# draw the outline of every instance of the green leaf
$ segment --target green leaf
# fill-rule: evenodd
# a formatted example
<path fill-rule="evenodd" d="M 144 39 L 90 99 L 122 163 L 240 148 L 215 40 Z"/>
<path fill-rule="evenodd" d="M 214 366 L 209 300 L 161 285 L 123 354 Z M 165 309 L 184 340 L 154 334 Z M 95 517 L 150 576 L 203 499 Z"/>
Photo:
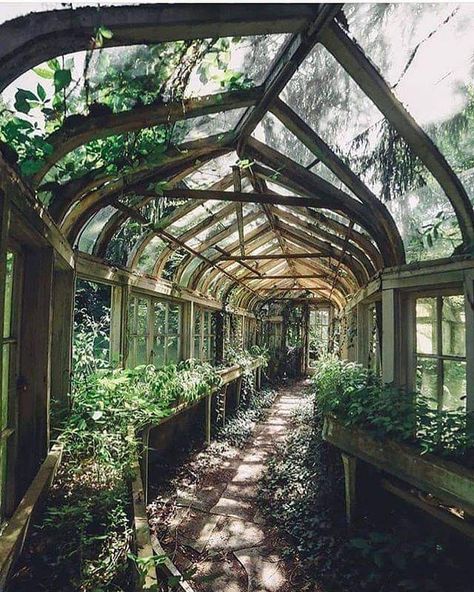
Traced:
<path fill-rule="evenodd" d="M 32 92 L 28 90 L 22 89 L 18 89 L 15 95 L 15 100 L 26 100 L 37 101 L 38 97 Z"/>
<path fill-rule="evenodd" d="M 56 92 L 59 92 L 65 88 L 71 83 L 72 79 L 71 71 L 68 69 L 60 69 L 55 71 L 54 76 L 54 83 Z"/>
<path fill-rule="evenodd" d="M 41 84 L 38 83 L 37 88 L 37 94 L 41 101 L 44 101 L 46 98 L 46 92 L 44 88 Z"/>
<path fill-rule="evenodd" d="M 33 70 L 36 74 L 42 78 L 47 79 L 53 79 L 54 74 L 54 70 L 50 68 L 46 68 L 38 66 L 38 67 L 33 68 Z"/>
<path fill-rule="evenodd" d="M 92 418 L 95 422 L 96 421 L 103 417 L 103 411 L 99 410 L 97 410 L 92 414 Z"/>
<path fill-rule="evenodd" d="M 98 34 L 99 34 L 105 39 L 111 39 L 113 36 L 113 32 L 109 29 L 105 27 L 101 26 L 98 30 Z"/>
<path fill-rule="evenodd" d="M 45 161 L 39 160 L 28 159 L 21 163 L 20 168 L 21 172 L 26 176 L 30 176 L 38 172 L 42 167 Z"/>

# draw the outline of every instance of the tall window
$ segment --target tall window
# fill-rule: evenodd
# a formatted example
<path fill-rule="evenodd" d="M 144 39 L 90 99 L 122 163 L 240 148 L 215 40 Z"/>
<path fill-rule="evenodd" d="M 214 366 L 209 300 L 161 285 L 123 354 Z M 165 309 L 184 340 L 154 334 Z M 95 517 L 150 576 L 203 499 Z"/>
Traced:
<path fill-rule="evenodd" d="M 18 290 L 18 284 L 20 261 L 17 253 L 8 250 L 6 258 L 5 294 L 4 307 L 4 321 L 2 341 L 1 421 L 0 442 L 0 507 L 1 515 L 4 516 L 4 504 L 8 448 L 11 437 L 14 432 L 14 410 L 13 405 L 16 400 L 16 390 L 18 347 L 18 336 L 17 332 L 18 322 L 18 311 L 16 306 L 20 300 L 14 296 Z"/>
<path fill-rule="evenodd" d="M 128 365 L 132 367 L 143 364 L 153 364 L 157 366 L 179 361 L 181 354 L 181 305 L 142 295 L 134 295 L 130 297 L 129 310 L 128 328 L 129 342 L 129 350 Z"/>
<path fill-rule="evenodd" d="M 327 352 L 329 339 L 329 309 L 324 309 L 320 308 L 310 311 L 310 350 L 317 356 Z"/>
<path fill-rule="evenodd" d="M 194 358 L 213 363 L 215 358 L 215 324 L 213 321 L 213 312 L 199 307 L 195 305 L 194 312 Z"/>
<path fill-rule="evenodd" d="M 417 298 L 416 304 L 416 380 L 417 390 L 430 398 L 434 407 L 440 409 L 455 409 L 461 406 L 465 406 L 466 388 L 465 314 L 464 299 L 462 295 Z"/>

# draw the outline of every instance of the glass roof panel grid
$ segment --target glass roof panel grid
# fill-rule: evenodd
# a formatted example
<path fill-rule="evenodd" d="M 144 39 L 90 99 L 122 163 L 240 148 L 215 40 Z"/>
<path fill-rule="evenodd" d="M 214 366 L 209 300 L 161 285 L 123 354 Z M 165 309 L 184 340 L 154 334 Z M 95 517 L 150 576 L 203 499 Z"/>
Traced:
<path fill-rule="evenodd" d="M 116 265 L 126 265 L 130 253 L 137 241 L 143 233 L 144 229 L 143 225 L 137 221 L 129 218 L 117 231 L 109 242 L 107 246 L 105 259 L 109 262 Z"/>
<path fill-rule="evenodd" d="M 167 245 L 164 241 L 156 236 L 152 238 L 143 251 L 139 259 L 137 264 L 137 268 L 141 271 L 145 273 L 151 273 L 155 264 L 157 259 L 163 250 Z"/>
<path fill-rule="evenodd" d="M 167 230 L 173 235 L 178 236 L 184 232 L 191 229 L 208 217 L 213 215 L 218 210 L 225 206 L 225 203 L 216 201 L 214 202 L 207 201 L 196 208 L 191 212 L 169 226 Z"/>
<path fill-rule="evenodd" d="M 184 181 L 189 188 L 194 189 L 200 189 L 207 188 L 215 183 L 219 181 L 227 175 L 231 174 L 233 165 L 237 164 L 239 158 L 235 151 L 229 153 L 214 159 L 206 163 L 196 171 L 185 177 Z"/>
<path fill-rule="evenodd" d="M 88 222 L 82 231 L 76 244 L 77 248 L 81 251 L 88 253 L 92 253 L 95 242 L 102 230 L 109 220 L 117 211 L 117 209 L 111 206 L 106 206 L 106 207 L 97 212 Z"/>
<path fill-rule="evenodd" d="M 306 167 L 315 161 L 316 157 L 298 138 L 271 113 L 266 113 L 252 134 L 253 137 L 301 165 Z"/>
<path fill-rule="evenodd" d="M 242 116 L 246 109 L 244 108 L 235 109 L 202 116 L 177 122 L 173 127 L 171 139 L 174 144 L 179 144 L 184 142 L 191 141 L 214 135 L 221 134 L 229 131 L 234 128 Z"/>

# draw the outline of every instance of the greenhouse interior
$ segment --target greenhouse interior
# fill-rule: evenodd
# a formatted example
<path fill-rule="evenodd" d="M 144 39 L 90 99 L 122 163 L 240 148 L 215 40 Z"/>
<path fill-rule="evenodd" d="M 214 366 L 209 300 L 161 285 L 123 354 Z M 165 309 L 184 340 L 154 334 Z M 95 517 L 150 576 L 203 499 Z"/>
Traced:
<path fill-rule="evenodd" d="M 474 592 L 474 3 L 133 3 L 117 2 L 0 2 L 0 370 L 0 590 L 7 592 Z"/>

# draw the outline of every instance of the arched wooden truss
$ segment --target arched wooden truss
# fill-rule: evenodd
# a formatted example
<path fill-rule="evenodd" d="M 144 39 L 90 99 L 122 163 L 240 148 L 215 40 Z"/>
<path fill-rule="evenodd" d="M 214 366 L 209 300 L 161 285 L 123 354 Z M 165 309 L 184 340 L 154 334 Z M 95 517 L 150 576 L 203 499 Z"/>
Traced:
<path fill-rule="evenodd" d="M 32 184 L 39 189 L 46 173 L 68 153 L 92 140 L 167 123 L 245 107 L 245 112 L 233 131 L 170 148 L 158 166 L 144 166 L 124 175 L 97 176 L 94 171 L 55 190 L 49 211 L 68 240 L 75 245 L 90 221 L 108 206 L 115 208 L 95 238 L 92 255 L 106 259 L 108 246 L 131 218 L 143 228 L 130 252 L 126 264 L 132 271 L 140 270 L 140 260 L 157 238 L 165 243 L 149 272 L 160 278 L 178 250 L 183 255 L 172 276 L 172 281 L 205 295 L 225 297 L 232 293 L 236 305 L 249 308 L 268 298 L 313 296 L 342 307 L 349 296 L 383 268 L 405 263 L 403 243 L 395 223 L 384 204 L 309 125 L 278 97 L 314 45 L 322 43 L 391 123 L 439 183 L 453 206 L 466 250 L 474 243 L 474 219 L 472 206 L 463 187 L 441 153 L 397 99 L 360 47 L 348 36 L 336 18 L 341 6 L 319 4 L 255 5 L 250 12 L 245 5 L 178 5 L 87 8 L 28 15 L 0 26 L 0 85 L 2 89 L 31 67 L 63 53 L 87 49 L 92 32 L 99 26 L 109 27 L 114 33 L 107 45 L 125 45 L 232 35 L 289 33 L 260 87 L 164 104 L 141 105 L 124 112 L 100 116 L 93 114 L 68 121 L 47 140 L 54 147 L 43 168 L 33 177 Z M 250 136 L 258 124 L 269 111 L 338 178 L 345 190 L 340 189 L 291 159 Z M 203 189 L 192 189 L 187 183 L 188 176 L 208 163 L 233 152 L 252 163 L 245 169 L 222 170 L 222 177 Z M 144 214 L 147 204 L 164 198 L 185 201 L 155 225 Z M 167 188 L 157 192 L 153 184 L 167 180 Z"/>

